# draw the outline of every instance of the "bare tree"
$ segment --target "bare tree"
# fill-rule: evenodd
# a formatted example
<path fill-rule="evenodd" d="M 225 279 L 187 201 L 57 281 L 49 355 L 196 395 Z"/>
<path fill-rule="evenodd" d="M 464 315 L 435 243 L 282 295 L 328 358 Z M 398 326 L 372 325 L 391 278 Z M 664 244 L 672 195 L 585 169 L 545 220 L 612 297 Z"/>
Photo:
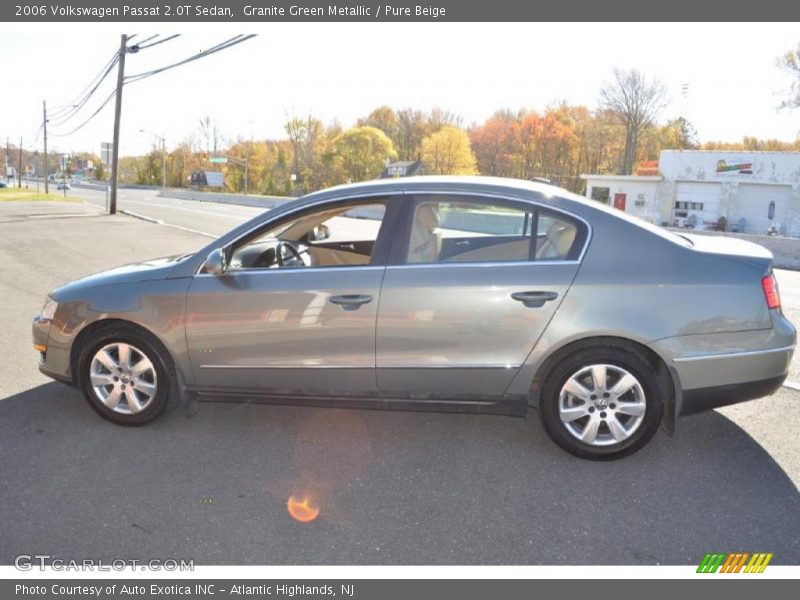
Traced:
<path fill-rule="evenodd" d="M 791 75 L 793 80 L 787 92 L 787 97 L 780 103 L 780 108 L 800 108 L 800 43 L 796 50 L 787 52 L 778 59 L 778 66 Z"/>
<path fill-rule="evenodd" d="M 200 119 L 199 123 L 201 135 L 205 142 L 205 148 L 206 152 L 211 152 L 216 154 L 219 150 L 222 144 L 222 136 L 217 122 L 208 115 Z"/>
<path fill-rule="evenodd" d="M 632 173 L 640 140 L 645 130 L 651 126 L 660 112 L 668 103 L 665 85 L 654 78 L 649 80 L 642 72 L 634 70 L 614 69 L 614 81 L 603 88 L 600 93 L 600 107 L 612 112 L 625 127 L 626 133 L 624 152 L 622 164 L 622 173 L 627 175 Z"/>

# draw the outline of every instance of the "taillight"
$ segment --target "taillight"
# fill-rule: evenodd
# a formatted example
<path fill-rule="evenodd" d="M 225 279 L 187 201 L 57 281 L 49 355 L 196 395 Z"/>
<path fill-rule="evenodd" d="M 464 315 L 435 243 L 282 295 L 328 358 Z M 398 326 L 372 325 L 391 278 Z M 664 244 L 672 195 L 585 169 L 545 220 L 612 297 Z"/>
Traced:
<path fill-rule="evenodd" d="M 779 309 L 781 305 L 778 285 L 776 280 L 774 274 L 770 273 L 770 274 L 762 278 L 761 282 L 766 301 L 769 309 Z"/>

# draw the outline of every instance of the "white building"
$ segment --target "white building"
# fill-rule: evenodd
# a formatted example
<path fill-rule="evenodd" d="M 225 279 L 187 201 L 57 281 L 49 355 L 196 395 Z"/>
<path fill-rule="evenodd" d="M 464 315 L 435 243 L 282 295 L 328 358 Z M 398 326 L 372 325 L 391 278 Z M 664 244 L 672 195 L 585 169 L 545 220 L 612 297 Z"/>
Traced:
<path fill-rule="evenodd" d="M 800 152 L 739 152 L 666 150 L 661 152 L 657 175 L 646 176 L 580 175 L 587 183 L 586 196 L 609 204 L 657 224 L 713 228 L 723 216 L 727 222 L 727 229 L 762 234 L 774 227 L 779 234 L 800 237 Z"/>

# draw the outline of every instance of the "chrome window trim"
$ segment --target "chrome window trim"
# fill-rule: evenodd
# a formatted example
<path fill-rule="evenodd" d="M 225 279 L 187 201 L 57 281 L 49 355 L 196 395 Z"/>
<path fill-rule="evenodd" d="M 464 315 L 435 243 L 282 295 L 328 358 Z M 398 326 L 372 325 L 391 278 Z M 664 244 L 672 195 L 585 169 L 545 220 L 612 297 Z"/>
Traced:
<path fill-rule="evenodd" d="M 349 364 L 343 365 L 228 365 L 208 364 L 199 366 L 202 369 L 377 369 L 471 369 L 491 369 L 514 370 L 518 369 L 523 365 L 517 364 L 509 364 L 504 363 L 500 364 L 408 364 L 386 365 L 353 365 Z"/>
<path fill-rule="evenodd" d="M 383 369 L 471 369 L 493 369 L 512 370 L 519 369 L 522 365 L 518 364 L 498 363 L 483 363 L 481 364 L 378 364 L 376 368 Z"/>
<path fill-rule="evenodd" d="M 215 275 L 208 273 L 197 273 L 194 277 L 218 277 L 223 278 L 237 274 L 275 274 L 322 272 L 359 270 L 363 271 L 370 270 L 382 270 L 387 267 L 384 265 L 343 265 L 339 266 L 315 267 L 271 268 L 265 268 L 243 269 L 227 271 L 221 275 Z"/>
<path fill-rule="evenodd" d="M 454 267 L 485 267 L 538 266 L 551 265 L 556 266 L 573 265 L 577 265 L 580 261 L 575 260 L 571 261 L 561 261 L 515 261 L 467 262 L 448 262 L 426 263 L 415 263 L 399 265 L 387 265 L 387 269 L 433 268 Z"/>
<path fill-rule="evenodd" d="M 279 219 L 285 217 L 289 218 L 294 214 L 329 203 L 370 198 L 390 197 L 408 195 L 412 196 L 421 195 L 462 195 L 490 199 L 498 199 L 529 204 L 549 211 L 556 212 L 581 222 L 587 227 L 587 233 L 582 250 L 577 259 L 570 261 L 515 261 L 488 263 L 459 263 L 465 265 L 490 264 L 496 265 L 521 264 L 578 264 L 583 261 L 593 236 L 593 228 L 589 221 L 578 215 L 563 209 L 546 204 L 538 200 L 504 193 L 492 193 L 459 189 L 450 190 L 421 188 L 410 190 L 406 188 L 395 190 L 388 190 L 383 193 L 374 191 L 354 194 L 348 193 L 337 196 L 323 198 L 297 208 L 281 215 Z M 237 239 L 227 243 L 223 247 L 234 245 L 239 240 L 270 223 L 268 219 L 254 226 L 241 234 Z M 195 275 L 210 275 L 202 272 L 203 262 L 195 270 Z M 366 265 L 351 267 L 338 267 L 364 269 L 375 265 Z M 436 263 L 431 266 L 448 265 L 456 263 Z M 420 266 L 416 265 L 391 265 L 397 267 Z M 337 267 L 318 267 L 315 269 L 329 269 Z M 388 268 L 385 264 L 379 268 Z M 303 268 L 302 271 L 306 271 L 310 268 Z"/>
<path fill-rule="evenodd" d="M 793 351 L 796 345 L 783 347 L 749 351 L 735 352 L 716 354 L 681 357 L 676 357 L 671 360 L 676 363 L 688 363 L 709 360 L 723 359 L 744 357 L 765 355 L 768 354 Z"/>
<path fill-rule="evenodd" d="M 375 365 L 285 365 L 220 365 L 212 364 L 210 365 L 201 365 L 200 369 L 375 369 Z"/>

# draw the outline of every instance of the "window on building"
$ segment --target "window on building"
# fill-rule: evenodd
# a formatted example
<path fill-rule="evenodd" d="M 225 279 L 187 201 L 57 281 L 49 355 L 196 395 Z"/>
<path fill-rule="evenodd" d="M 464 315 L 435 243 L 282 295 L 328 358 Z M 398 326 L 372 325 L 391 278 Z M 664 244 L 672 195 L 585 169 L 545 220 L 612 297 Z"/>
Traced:
<path fill-rule="evenodd" d="M 591 190 L 591 199 L 601 202 L 605 204 L 609 204 L 610 198 L 610 187 L 599 187 L 593 186 Z"/>

